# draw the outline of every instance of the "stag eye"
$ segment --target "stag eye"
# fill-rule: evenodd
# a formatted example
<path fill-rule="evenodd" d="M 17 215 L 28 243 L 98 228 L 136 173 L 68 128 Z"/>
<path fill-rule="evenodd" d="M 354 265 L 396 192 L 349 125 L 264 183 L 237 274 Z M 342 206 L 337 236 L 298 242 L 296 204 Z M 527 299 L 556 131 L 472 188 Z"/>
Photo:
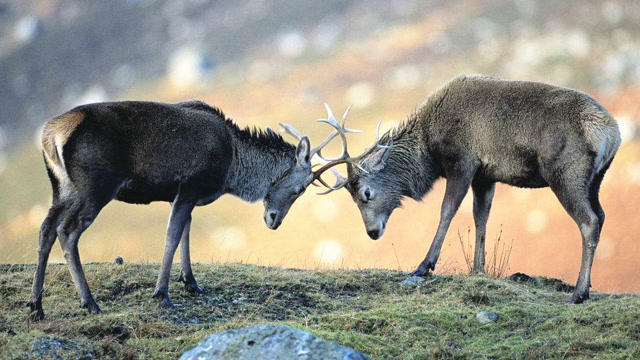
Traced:
<path fill-rule="evenodd" d="M 360 190 L 359 195 L 360 193 L 360 200 L 364 203 L 368 202 L 371 198 L 371 192 L 368 187 L 365 188 Z"/>

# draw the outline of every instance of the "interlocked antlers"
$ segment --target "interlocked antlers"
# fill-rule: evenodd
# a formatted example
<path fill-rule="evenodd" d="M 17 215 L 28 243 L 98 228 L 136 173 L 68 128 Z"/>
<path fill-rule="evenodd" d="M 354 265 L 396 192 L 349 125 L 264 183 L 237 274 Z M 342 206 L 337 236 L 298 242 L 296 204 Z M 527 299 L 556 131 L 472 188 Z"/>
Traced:
<path fill-rule="evenodd" d="M 388 145 L 383 145 L 379 143 L 379 135 L 380 127 L 382 120 L 378 123 L 376 131 L 376 141 L 361 154 L 356 157 L 350 157 L 347 148 L 347 144 L 346 133 L 358 133 L 362 130 L 349 129 L 344 127 L 351 105 L 344 113 L 340 123 L 336 120 L 330 107 L 326 103 L 324 104 L 328 114 L 326 119 L 318 119 L 317 121 L 329 124 L 335 129 L 320 145 L 310 151 L 311 157 L 315 156 L 325 163 L 319 169 L 315 171 L 312 183 L 317 186 L 314 181 L 317 181 L 329 190 L 318 194 L 323 195 L 339 189 L 345 186 L 349 179 L 344 177 L 334 168 L 337 165 L 345 163 L 349 166 L 355 166 L 366 173 L 368 172 L 359 165 L 360 161 L 376 150 L 382 148 L 387 149 L 392 147 L 393 143 L 390 135 Z M 336 136 L 340 136 L 342 143 L 342 153 L 336 157 L 330 158 L 322 156 L 322 149 L 332 141 Z M 331 169 L 337 180 L 333 186 L 328 185 L 320 176 L 329 169 Z M 284 130 L 299 140 L 303 137 L 294 127 L 288 124 L 280 123 Z"/>

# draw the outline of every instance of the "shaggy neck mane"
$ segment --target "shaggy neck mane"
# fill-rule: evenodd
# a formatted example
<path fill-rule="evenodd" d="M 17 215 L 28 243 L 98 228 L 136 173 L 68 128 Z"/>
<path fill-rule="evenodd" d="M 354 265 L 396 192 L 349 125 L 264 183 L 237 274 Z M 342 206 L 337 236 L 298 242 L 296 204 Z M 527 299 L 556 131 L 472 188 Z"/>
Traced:
<path fill-rule="evenodd" d="M 414 113 L 405 121 L 392 130 L 381 136 L 380 144 L 388 144 L 390 133 L 393 140 L 393 147 L 385 166 L 378 175 L 387 178 L 387 182 L 392 182 L 402 189 L 402 194 L 419 201 L 430 191 L 434 183 L 440 176 L 434 171 L 436 167 L 426 147 L 426 136 L 423 113 L 423 108 Z"/>
<path fill-rule="evenodd" d="M 295 146 L 287 142 L 279 135 L 272 131 L 265 131 L 254 128 L 241 129 L 230 120 L 225 118 L 226 124 L 233 141 L 233 157 L 228 180 L 227 191 L 246 201 L 253 202 L 263 199 L 266 195 L 272 183 L 283 177 L 288 170 L 295 164 Z"/>

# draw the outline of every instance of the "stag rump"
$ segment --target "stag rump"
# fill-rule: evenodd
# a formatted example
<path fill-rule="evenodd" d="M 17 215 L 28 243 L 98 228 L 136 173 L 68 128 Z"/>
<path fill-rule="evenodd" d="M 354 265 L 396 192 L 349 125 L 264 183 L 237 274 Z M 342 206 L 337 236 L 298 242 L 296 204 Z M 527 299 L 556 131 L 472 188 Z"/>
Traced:
<path fill-rule="evenodd" d="M 549 187 L 578 226 L 582 236 L 582 261 L 576 287 L 570 302 L 580 303 L 589 297 L 590 275 L 594 254 L 605 219 L 605 214 L 599 202 L 599 189 L 605 173 L 610 165 L 620 143 L 620 136 L 616 120 L 594 99 L 578 91 L 537 82 L 509 81 L 478 75 L 456 77 L 434 93 L 401 125 L 384 135 L 362 155 L 353 158 L 348 155 L 345 142 L 343 156 L 332 163 L 347 162 L 348 178 L 328 187 L 330 191 L 346 187 L 361 212 L 367 232 L 373 240 L 383 235 L 388 217 L 405 196 L 419 201 L 428 193 L 437 179 L 446 177 L 446 188 L 437 231 L 426 257 L 412 274 L 425 277 L 435 266 L 451 221 L 470 186 L 474 197 L 473 207 L 476 235 L 476 242 L 473 268 L 475 272 L 485 271 L 485 233 L 496 182 L 527 188 Z"/>
<path fill-rule="evenodd" d="M 173 257 L 179 243 L 182 269 L 180 279 L 191 292 L 202 292 L 192 273 L 189 249 L 189 232 L 193 207 L 209 204 L 227 193 L 250 202 L 264 200 L 264 221 L 269 228 L 277 229 L 293 203 L 316 177 L 311 168 L 310 158 L 337 135 L 332 134 L 318 147 L 312 150 L 308 138 L 300 135 L 297 147 L 284 141 L 282 137 L 269 129 L 263 131 L 240 129 L 219 110 L 201 102 L 196 101 L 174 104 L 143 102 L 120 102 L 92 104 L 78 107 L 46 123 L 42 133 L 43 156 L 53 191 L 52 205 L 41 227 L 37 263 L 29 305 L 32 320 L 43 319 L 42 296 L 46 265 L 51 248 L 58 237 L 83 306 L 93 313 L 101 312 L 92 296 L 82 268 L 78 250 L 78 240 L 105 205 L 114 199 L 130 203 L 147 204 L 153 201 L 171 202 L 172 207 L 166 237 L 162 266 L 153 296 L 159 298 L 162 306 L 173 307 L 168 295 L 168 282 Z"/>

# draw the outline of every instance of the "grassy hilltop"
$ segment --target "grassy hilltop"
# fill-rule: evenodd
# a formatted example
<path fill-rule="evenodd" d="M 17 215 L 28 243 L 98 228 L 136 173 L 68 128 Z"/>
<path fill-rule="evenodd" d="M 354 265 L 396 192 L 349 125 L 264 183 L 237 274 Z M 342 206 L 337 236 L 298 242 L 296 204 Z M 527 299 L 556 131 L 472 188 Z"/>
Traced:
<path fill-rule="evenodd" d="M 558 357 L 639 358 L 640 352 L 640 296 L 592 293 L 592 299 L 582 305 L 564 305 L 570 296 L 567 285 L 557 280 L 540 278 L 526 284 L 480 276 L 436 275 L 417 285 L 401 286 L 404 273 L 387 270 L 295 270 L 242 265 L 196 264 L 194 268 L 198 280 L 206 292 L 196 298 L 182 290 L 181 284 L 172 281 L 170 292 L 178 309 L 166 310 L 158 308 L 151 296 L 159 266 L 155 264 L 89 264 L 85 268 L 89 282 L 104 313 L 91 317 L 80 307 L 74 286 L 65 265 L 49 265 L 44 298 L 46 320 L 38 324 L 26 321 L 28 311 L 26 307 L 34 268 L 30 265 L 5 265 L 0 268 L 0 358 L 17 359 L 42 356 L 65 358 L 156 359 L 174 359 L 211 333 L 232 328 L 272 322 L 284 324 L 309 331 L 318 336 L 353 348 L 377 359 L 472 358 L 545 358 Z M 481 325 L 476 319 L 476 313 L 482 310 L 494 311 L 500 317 L 496 323 Z"/>

